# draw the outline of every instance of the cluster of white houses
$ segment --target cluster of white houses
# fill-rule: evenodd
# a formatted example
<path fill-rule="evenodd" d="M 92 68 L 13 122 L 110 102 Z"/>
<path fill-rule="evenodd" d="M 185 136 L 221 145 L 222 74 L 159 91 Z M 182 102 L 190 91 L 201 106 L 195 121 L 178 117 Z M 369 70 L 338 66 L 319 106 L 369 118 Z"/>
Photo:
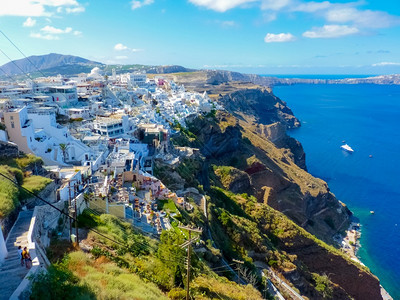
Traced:
<path fill-rule="evenodd" d="M 86 178 L 96 174 L 101 174 L 91 186 L 91 190 L 95 196 L 91 209 L 99 209 L 126 218 L 132 218 L 140 221 L 142 217 L 157 229 L 168 228 L 168 221 L 162 219 L 163 213 L 157 213 L 157 208 L 154 204 L 155 197 L 164 199 L 171 198 L 178 204 L 185 204 L 183 200 L 168 190 L 153 174 L 153 157 L 161 158 L 165 156 L 165 160 L 171 161 L 170 136 L 172 131 L 171 124 L 177 122 L 184 126 L 187 118 L 219 108 L 206 94 L 186 91 L 184 87 L 158 76 L 149 79 L 144 73 L 132 73 L 117 75 L 114 70 L 111 76 L 104 76 L 99 68 L 94 68 L 90 73 L 68 78 L 61 76 L 42 78 L 27 82 L 0 82 L 0 117 L 2 125 L 0 129 L 0 142 L 17 145 L 20 152 L 33 154 L 42 158 L 48 169 L 53 171 L 61 182 L 61 186 L 58 190 L 59 201 L 74 198 L 83 186 Z M 71 182 L 77 187 L 71 195 Z M 142 195 L 139 190 L 146 191 Z"/>
<path fill-rule="evenodd" d="M 143 143 L 162 151 L 167 152 L 171 123 L 178 122 L 184 126 L 186 118 L 197 114 L 210 112 L 214 105 L 206 93 L 185 92 L 184 87 L 156 76 L 151 80 L 144 74 L 131 74 L 113 75 L 107 78 L 101 75 L 101 71 L 96 67 L 90 74 L 82 74 L 76 77 L 66 78 L 62 76 L 43 78 L 27 82 L 0 82 L 0 117 L 4 123 L 9 141 L 18 145 L 20 151 L 34 154 L 41 157 L 47 165 L 67 165 L 71 164 L 88 165 L 95 171 L 106 161 L 110 148 L 110 141 L 121 138 L 136 143 Z M 56 121 L 64 117 L 77 123 L 62 126 Z M 8 141 L 3 132 L 0 137 L 4 141 Z"/>

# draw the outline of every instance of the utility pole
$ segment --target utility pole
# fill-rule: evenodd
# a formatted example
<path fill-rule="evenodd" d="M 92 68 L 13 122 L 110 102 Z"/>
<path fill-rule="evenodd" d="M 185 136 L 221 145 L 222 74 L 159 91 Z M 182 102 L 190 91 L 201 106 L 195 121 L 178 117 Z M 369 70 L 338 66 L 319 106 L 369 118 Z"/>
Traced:
<path fill-rule="evenodd" d="M 77 183 L 75 182 L 72 188 L 74 193 L 73 194 L 75 199 L 74 203 L 74 207 L 72 207 L 71 185 L 71 181 L 78 181 L 75 179 L 70 179 L 68 183 L 69 193 L 69 204 L 68 208 L 69 222 L 69 229 L 70 239 L 71 241 L 72 231 L 73 233 L 72 226 L 72 218 L 74 218 L 75 222 L 75 228 L 76 238 L 75 242 L 79 245 L 78 234 L 78 230 L 77 215 L 78 217 L 77 210 L 77 201 L 76 197 L 79 185 L 77 188 Z"/>
<path fill-rule="evenodd" d="M 186 295 L 186 300 L 189 300 L 189 291 L 190 277 L 191 257 L 191 246 L 193 242 L 199 238 L 199 236 L 197 236 L 193 238 L 191 238 L 191 231 L 196 232 L 201 234 L 203 229 L 199 228 L 195 228 L 187 226 L 178 226 L 178 228 L 188 230 L 189 234 L 189 239 L 181 245 L 179 246 L 182 248 L 188 247 L 187 254 L 188 252 L 187 261 L 187 276 Z"/>
<path fill-rule="evenodd" d="M 68 184 L 69 194 L 68 209 L 69 229 L 69 238 L 71 241 L 72 229 L 71 212 L 71 181 L 69 181 Z"/>
<path fill-rule="evenodd" d="M 238 282 L 236 283 L 240 284 L 240 270 L 239 266 L 240 264 L 243 265 L 244 263 L 244 261 L 233 259 L 232 261 L 236 263 L 237 264 L 237 268 L 238 280 L 237 278 Z"/>
<path fill-rule="evenodd" d="M 77 219 L 78 215 L 77 210 L 77 197 L 75 197 L 74 206 L 75 213 L 74 215 L 75 219 L 75 223 L 76 239 L 76 243 L 79 247 L 79 243 L 78 228 L 78 224 Z M 75 187 L 75 191 L 74 194 L 76 195 L 79 193 L 77 193 L 79 186 L 80 185 L 76 186 L 76 182 L 74 186 Z"/>

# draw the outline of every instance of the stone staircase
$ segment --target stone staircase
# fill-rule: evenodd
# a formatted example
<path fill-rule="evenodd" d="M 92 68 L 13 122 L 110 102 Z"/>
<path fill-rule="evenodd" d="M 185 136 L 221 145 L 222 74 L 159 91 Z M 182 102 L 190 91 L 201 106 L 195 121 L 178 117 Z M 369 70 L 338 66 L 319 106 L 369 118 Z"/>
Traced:
<path fill-rule="evenodd" d="M 17 220 L 9 234 L 6 245 L 8 253 L 8 255 L 4 262 L 0 266 L 0 300 L 4 300 L 9 299 L 12 294 L 22 281 L 29 270 L 25 266 L 21 266 L 19 257 L 18 256 L 18 246 L 24 247 L 28 247 L 28 241 L 27 237 L 33 212 L 34 211 L 21 211 Z"/>

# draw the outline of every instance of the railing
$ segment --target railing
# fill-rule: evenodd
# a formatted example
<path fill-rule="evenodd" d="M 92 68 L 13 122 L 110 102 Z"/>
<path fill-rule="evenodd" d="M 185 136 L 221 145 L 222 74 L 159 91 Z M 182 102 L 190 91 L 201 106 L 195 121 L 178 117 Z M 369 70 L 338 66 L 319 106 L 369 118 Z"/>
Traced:
<path fill-rule="evenodd" d="M 60 213 L 47 205 L 43 206 L 36 206 L 32 216 L 27 238 L 28 240 L 28 247 L 32 260 L 32 266 L 20 284 L 11 296 L 10 299 L 25 299 L 30 298 L 25 294 L 29 294 L 30 284 L 30 278 L 34 277 L 39 272 L 43 270 L 50 265 L 50 261 L 47 258 L 43 243 L 49 242 L 49 237 L 45 232 L 56 226 Z M 60 209 L 64 207 L 64 202 L 60 202 L 53 204 Z M 47 221 L 48 227 L 43 228 Z M 54 224 L 52 227 L 50 223 Z M 46 219 L 46 222 L 43 220 Z"/>

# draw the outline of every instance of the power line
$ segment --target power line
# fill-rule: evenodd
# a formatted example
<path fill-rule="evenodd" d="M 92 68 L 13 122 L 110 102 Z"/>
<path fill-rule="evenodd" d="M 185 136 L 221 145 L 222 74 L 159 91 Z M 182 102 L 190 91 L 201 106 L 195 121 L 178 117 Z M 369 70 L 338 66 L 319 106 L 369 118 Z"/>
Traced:
<path fill-rule="evenodd" d="M 15 181 L 11 178 L 7 176 L 2 173 L 0 173 L 0 177 L 1 176 L 11 182 L 18 187 L 29 194 L 37 198 L 50 206 L 62 214 L 66 216 L 76 222 L 78 221 L 76 218 L 72 217 L 49 202 L 45 200 L 41 197 L 37 195 L 29 190 L 25 188 L 17 182 Z M 115 243 L 125 247 L 125 246 L 127 246 L 120 242 L 110 238 L 105 235 L 94 229 L 89 228 L 88 230 L 93 232 Z"/>
<path fill-rule="evenodd" d="M 14 42 L 12 42 L 12 41 L 0 28 L 0 32 L 21 54 L 34 66 L 37 71 L 41 73 L 45 78 L 46 76 L 42 71 L 38 69 L 36 65 L 21 51 L 19 47 L 16 46 Z"/>
<path fill-rule="evenodd" d="M 216 271 L 222 271 L 222 269 L 226 269 L 230 271 L 231 271 L 229 267 L 227 266 L 233 266 L 237 264 L 227 264 L 229 265 L 225 265 L 213 268 L 210 268 L 210 270 L 214 271 L 218 270 Z"/>
<path fill-rule="evenodd" d="M 1 51 L 3 55 L 7 57 L 10 61 L 12 63 L 27 77 L 31 80 L 33 81 L 33 78 L 29 75 L 23 70 L 22 69 L 21 67 L 17 65 L 15 61 L 13 60 L 0 48 L 0 53 Z"/>
<path fill-rule="evenodd" d="M 37 67 L 20 49 L 20 48 L 16 46 L 8 36 L 0 29 L 0 31 L 5 38 L 25 57 L 34 67 L 37 71 L 41 73 L 45 78 L 47 76 L 40 70 Z M 12 63 L 27 77 L 34 83 L 36 84 L 33 78 L 23 70 L 22 69 L 21 67 L 17 65 L 15 61 L 10 58 L 4 51 L 0 49 L 0 50 L 10 61 Z M 67 102 L 68 100 L 65 95 L 60 93 L 61 97 L 62 96 Z M 35 94 L 34 85 L 33 87 L 33 94 Z"/>
<path fill-rule="evenodd" d="M 191 238 L 191 232 L 194 231 L 192 232 L 202 233 L 202 229 L 200 228 L 194 228 L 187 226 L 178 226 L 178 228 L 188 230 L 189 234 L 189 239 L 181 245 L 179 246 L 182 248 L 188 247 L 187 252 L 188 252 L 187 257 L 187 277 L 186 296 L 186 300 L 189 300 L 189 293 L 190 277 L 191 257 L 191 246 L 193 242 L 199 238 L 199 236 L 197 236 L 193 238 Z"/>
<path fill-rule="evenodd" d="M 13 77 L 6 72 L 4 70 L 1 66 L 0 69 L 8 78 L 9 78 L 13 81 L 16 81 Z"/>

